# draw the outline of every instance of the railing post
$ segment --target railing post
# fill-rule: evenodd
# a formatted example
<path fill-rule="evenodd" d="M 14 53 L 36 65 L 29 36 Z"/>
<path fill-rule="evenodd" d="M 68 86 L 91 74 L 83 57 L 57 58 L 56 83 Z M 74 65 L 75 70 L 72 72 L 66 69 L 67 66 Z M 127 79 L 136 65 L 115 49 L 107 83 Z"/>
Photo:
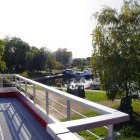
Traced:
<path fill-rule="evenodd" d="M 67 120 L 70 120 L 71 114 L 71 103 L 68 99 L 67 101 Z"/>
<path fill-rule="evenodd" d="M 19 77 L 19 89 L 21 92 L 21 79 Z"/>
<path fill-rule="evenodd" d="M 113 125 L 108 125 L 108 140 L 113 140 Z"/>
<path fill-rule="evenodd" d="M 4 77 L 2 74 L 2 78 L 1 83 L 2 81 L 1 85 L 3 88 L 4 84 L 3 83 Z"/>
<path fill-rule="evenodd" d="M 12 74 L 11 76 L 11 80 L 10 78 L 11 82 L 11 85 L 14 86 L 14 82 L 13 84 L 14 80 L 14 78 Z"/>
<path fill-rule="evenodd" d="M 15 87 L 17 87 L 17 77 L 15 75 Z"/>
<path fill-rule="evenodd" d="M 33 85 L 33 99 L 35 105 L 35 98 L 36 94 L 35 85 Z"/>
<path fill-rule="evenodd" d="M 27 81 L 25 81 L 25 94 L 27 98 Z"/>
<path fill-rule="evenodd" d="M 49 96 L 47 90 L 45 96 L 46 94 L 46 114 L 49 115 Z"/>

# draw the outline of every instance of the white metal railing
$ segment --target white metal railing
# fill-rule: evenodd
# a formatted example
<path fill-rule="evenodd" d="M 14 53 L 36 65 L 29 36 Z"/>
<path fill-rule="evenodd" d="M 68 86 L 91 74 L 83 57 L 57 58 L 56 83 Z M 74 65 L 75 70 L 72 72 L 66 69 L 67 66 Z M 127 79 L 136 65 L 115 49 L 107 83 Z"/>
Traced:
<path fill-rule="evenodd" d="M 58 113 L 62 116 L 67 118 L 68 121 L 64 122 L 61 122 L 61 125 L 66 128 L 67 128 L 72 132 L 77 132 L 82 130 L 86 130 L 93 135 L 98 139 L 102 139 L 100 137 L 88 130 L 93 128 L 100 127 L 104 127 L 106 124 L 106 127 L 108 131 L 108 139 L 113 139 L 113 124 L 118 123 L 129 120 L 129 116 L 126 114 L 121 112 L 102 105 L 83 99 L 69 94 L 64 93 L 64 92 L 45 85 L 29 79 L 16 74 L 0 74 L 0 85 L 3 86 L 13 86 L 18 87 L 19 91 L 23 91 L 26 97 L 30 97 L 33 100 L 34 104 L 38 104 L 46 110 L 46 114 L 48 115 L 51 113 L 51 109 L 52 110 Z M 84 107 L 90 108 L 100 114 L 99 116 L 93 117 L 88 118 L 88 117 L 84 115 L 72 108 L 72 103 L 75 103 L 80 105 Z M 71 120 L 72 111 L 79 115 L 83 117 L 84 119 L 75 120 Z M 56 131 L 53 129 L 57 127 L 57 123 L 54 123 L 47 126 L 49 127 L 48 132 L 52 133 L 52 130 L 56 136 Z M 57 97 L 65 99 L 65 103 L 62 103 L 52 98 L 50 98 L 50 95 L 53 95 L 53 97 Z M 66 112 L 65 114 L 56 108 L 59 106 L 66 108 Z M 55 102 L 58 106 L 54 107 L 55 106 L 51 106 L 51 102 Z"/>

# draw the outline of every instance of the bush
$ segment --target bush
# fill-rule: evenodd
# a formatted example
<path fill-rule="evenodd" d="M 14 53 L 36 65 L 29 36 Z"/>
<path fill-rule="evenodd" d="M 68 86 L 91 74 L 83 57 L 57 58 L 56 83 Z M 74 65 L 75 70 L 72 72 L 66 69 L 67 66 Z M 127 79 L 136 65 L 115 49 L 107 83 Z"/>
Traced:
<path fill-rule="evenodd" d="M 135 133 L 134 128 L 133 126 L 125 125 L 127 126 L 123 126 L 123 127 L 120 131 L 121 135 L 127 137 L 132 137 L 136 135 L 136 131 Z"/>

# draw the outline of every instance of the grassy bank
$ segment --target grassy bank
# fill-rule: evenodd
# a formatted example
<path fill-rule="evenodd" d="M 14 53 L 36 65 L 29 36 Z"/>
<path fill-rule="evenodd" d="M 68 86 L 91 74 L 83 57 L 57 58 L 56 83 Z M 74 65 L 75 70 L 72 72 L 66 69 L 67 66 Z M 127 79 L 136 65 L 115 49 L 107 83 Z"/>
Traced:
<path fill-rule="evenodd" d="M 140 100 L 135 100 L 132 102 L 133 112 L 133 113 L 130 119 L 131 120 L 122 124 L 116 125 L 115 126 L 115 131 L 119 132 L 122 135 L 117 139 L 120 140 L 139 140 L 140 138 Z M 99 103 L 110 107 L 116 109 L 118 108 L 120 104 L 120 100 L 118 99 L 114 101 L 111 101 L 107 100 L 106 93 L 102 91 L 86 91 L 86 99 L 90 100 L 91 101 Z M 92 132 L 93 132 L 97 135 L 104 138 L 107 136 L 107 130 L 103 128 L 97 128 L 92 130 Z M 96 138 L 88 133 L 88 132 L 83 131 L 78 133 L 87 140 L 94 140 L 98 138 Z M 89 111 L 88 114 L 90 114 Z M 92 112 L 91 114 L 93 115 Z"/>
<path fill-rule="evenodd" d="M 94 102 L 102 101 L 107 100 L 106 93 L 104 91 L 100 91 L 96 90 L 98 91 L 93 90 L 95 91 L 91 90 L 86 90 L 85 93 L 86 99 Z"/>
<path fill-rule="evenodd" d="M 118 124 L 114 126 L 115 131 L 120 133 L 122 135 L 117 139 L 120 140 L 139 140 L 140 138 L 140 105 L 140 100 L 134 100 L 132 104 L 133 110 L 133 114 L 130 119 L 130 121 L 124 123 Z M 109 107 L 116 109 L 119 107 L 120 103 L 120 99 L 114 100 L 116 101 L 111 101 L 107 99 L 106 94 L 104 91 L 98 91 L 86 90 L 85 95 L 86 95 L 86 99 L 92 101 L 92 102 L 96 102 L 100 104 L 102 104 Z M 96 128 L 91 130 L 93 132 L 100 137 L 103 138 L 107 137 L 107 130 L 104 128 Z M 80 132 L 78 133 L 87 140 L 95 140 L 98 138 L 96 138 L 87 132 L 85 131 Z M 97 113 L 93 112 L 88 112 L 83 115 L 87 116 L 95 116 L 99 114 Z M 73 117 L 72 119 L 79 119 L 74 116 Z"/>

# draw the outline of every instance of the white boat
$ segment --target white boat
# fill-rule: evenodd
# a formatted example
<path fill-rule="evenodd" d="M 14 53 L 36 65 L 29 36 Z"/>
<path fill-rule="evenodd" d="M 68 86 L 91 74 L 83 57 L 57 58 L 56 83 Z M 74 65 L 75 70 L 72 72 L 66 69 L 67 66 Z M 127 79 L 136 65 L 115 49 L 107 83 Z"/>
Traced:
<path fill-rule="evenodd" d="M 91 84 L 92 84 L 93 80 L 92 82 L 92 79 L 90 79 L 86 80 L 85 78 L 81 78 L 81 79 L 77 81 L 77 80 L 72 81 L 69 85 L 73 86 L 74 87 L 81 85 L 85 86 L 84 87 L 84 89 L 89 89 Z"/>

